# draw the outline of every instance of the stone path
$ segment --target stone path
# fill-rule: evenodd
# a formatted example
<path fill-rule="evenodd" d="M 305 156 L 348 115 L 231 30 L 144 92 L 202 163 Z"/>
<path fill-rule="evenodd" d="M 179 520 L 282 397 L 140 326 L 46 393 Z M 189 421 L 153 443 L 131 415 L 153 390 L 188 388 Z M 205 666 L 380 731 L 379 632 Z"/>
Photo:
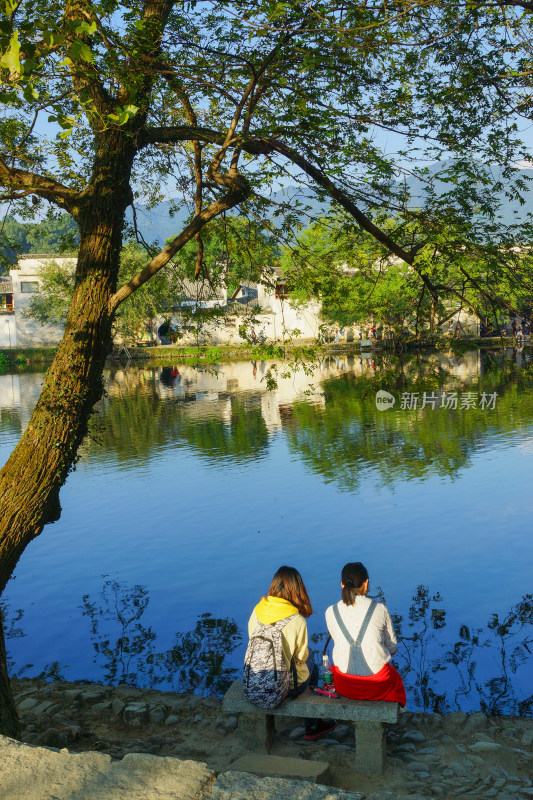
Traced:
<path fill-rule="evenodd" d="M 330 764 L 324 782 L 343 790 L 364 795 L 367 800 L 428 800 L 435 798 L 466 800 L 526 800 L 533 797 L 533 720 L 521 718 L 489 718 L 483 713 L 468 715 L 456 712 L 448 715 L 414 713 L 401 714 L 399 724 L 389 728 L 386 769 L 384 776 L 364 776 L 354 771 L 354 733 L 350 725 L 340 725 L 325 739 L 306 743 L 301 720 L 287 718 L 274 744 L 273 755 Z M 227 774 L 236 760 L 247 754 L 236 734 L 237 718 L 222 714 L 218 698 L 137 689 L 127 686 L 113 687 L 85 684 L 48 683 L 26 679 L 13 682 L 23 725 L 23 739 L 26 743 L 78 752 L 105 759 L 111 773 L 120 763 L 133 764 L 127 757 L 136 754 L 150 754 L 182 761 L 206 762 L 207 768 L 216 775 Z M 4 799 L 0 783 L 0 798 Z M 24 800 L 34 800 L 29 794 Z"/>
<path fill-rule="evenodd" d="M 205 764 L 168 757 L 160 757 L 144 754 L 129 754 L 121 761 L 113 763 L 109 756 L 93 752 L 78 754 L 31 746 L 0 736 L 0 795 L 3 800 L 364 800 L 364 795 L 318 785 L 304 781 L 268 777 L 263 778 L 237 771 L 222 773 L 218 778 Z"/>

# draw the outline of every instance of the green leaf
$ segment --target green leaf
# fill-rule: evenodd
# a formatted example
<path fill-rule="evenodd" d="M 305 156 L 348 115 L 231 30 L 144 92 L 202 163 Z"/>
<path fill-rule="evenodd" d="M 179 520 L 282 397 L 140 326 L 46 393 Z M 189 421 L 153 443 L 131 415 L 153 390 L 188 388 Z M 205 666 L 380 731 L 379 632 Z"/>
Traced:
<path fill-rule="evenodd" d="M 30 103 L 38 99 L 39 98 L 39 94 L 36 90 L 32 84 L 29 84 L 24 87 L 23 94 L 24 98 Z"/>
<path fill-rule="evenodd" d="M 4 53 L 0 59 L 0 66 L 9 70 L 10 73 L 20 74 L 22 72 L 22 68 L 20 60 L 20 44 L 18 40 L 18 31 L 15 31 L 10 41 L 8 50 Z"/>
<path fill-rule="evenodd" d="M 11 2 L 11 0 L 3 0 L 0 4 L 0 9 L 6 16 L 10 16 L 13 12 L 17 8 L 18 2 Z"/>
<path fill-rule="evenodd" d="M 90 63 L 94 61 L 94 55 L 88 45 L 79 40 L 75 40 L 69 49 L 69 57 L 73 60 L 82 60 L 86 62 Z"/>
<path fill-rule="evenodd" d="M 95 33 L 97 29 L 96 23 L 93 21 L 89 23 L 85 21 L 81 21 L 76 23 L 75 28 L 76 33 L 80 34 L 84 34 L 91 35 Z"/>
<path fill-rule="evenodd" d="M 112 113 L 108 114 L 108 119 L 115 123 L 119 125 L 124 125 L 136 114 L 139 109 L 136 105 L 128 105 L 124 107 L 117 107 L 117 113 Z"/>

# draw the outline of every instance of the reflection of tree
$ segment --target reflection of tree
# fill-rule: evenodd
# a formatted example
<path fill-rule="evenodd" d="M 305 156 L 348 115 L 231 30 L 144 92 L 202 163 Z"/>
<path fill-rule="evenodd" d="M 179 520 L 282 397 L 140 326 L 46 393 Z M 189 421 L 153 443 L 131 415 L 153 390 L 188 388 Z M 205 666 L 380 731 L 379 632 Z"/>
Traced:
<path fill-rule="evenodd" d="M 136 386 L 129 392 L 106 399 L 92 419 L 91 435 L 85 444 L 85 451 L 97 456 L 102 452 L 112 455 L 119 462 L 146 462 L 163 448 L 186 445 L 194 452 L 212 462 L 226 459 L 231 461 L 254 460 L 260 458 L 268 446 L 268 432 L 261 413 L 261 407 L 246 396 L 221 395 L 219 401 L 207 401 L 202 406 L 202 399 L 189 395 L 164 400 L 157 395 L 155 383 Z"/>
<path fill-rule="evenodd" d="M 180 438 L 185 439 L 191 448 L 199 454 L 208 457 L 210 461 L 215 459 L 252 460 L 260 458 L 268 446 L 268 431 L 261 412 L 261 407 L 252 404 L 245 398 L 230 396 L 230 420 L 229 424 L 213 417 L 209 417 L 199 420 L 189 418 L 185 415 L 181 418 L 179 434 Z"/>
<path fill-rule="evenodd" d="M 20 411 L 17 409 L 5 408 L 0 410 L 0 431 L 18 436 L 21 434 L 21 428 Z"/>
<path fill-rule="evenodd" d="M 326 481 L 335 481 L 341 490 L 353 491 L 358 488 L 362 476 L 368 469 L 378 474 L 383 484 L 392 484 L 398 480 L 426 478 L 433 474 L 454 477 L 458 469 L 468 466 L 473 450 L 502 433 L 511 433 L 529 426 L 533 421 L 533 392 L 512 374 L 504 378 L 501 373 L 489 372 L 480 380 L 461 386 L 455 378 L 424 368 L 423 377 L 418 377 L 410 364 L 408 384 L 404 373 L 387 372 L 386 378 L 366 379 L 349 374 L 324 382 L 324 408 L 300 402 L 294 404 L 292 422 L 284 427 L 291 447 L 313 471 L 323 476 Z M 421 399 L 424 392 L 437 392 L 443 390 L 470 391 L 478 397 L 483 393 L 498 393 L 495 410 L 476 408 L 454 410 L 428 406 L 412 410 L 398 408 L 401 391 L 418 392 Z M 396 397 L 395 410 L 377 411 L 375 404 L 375 394 L 378 388 L 389 389 Z"/>
<path fill-rule="evenodd" d="M 104 580 L 102 589 L 96 599 L 84 594 L 81 607 L 82 613 L 90 622 L 91 640 L 94 652 L 94 660 L 104 672 L 104 680 L 114 684 L 124 682 L 141 686 L 170 685 L 176 690 L 223 694 L 237 675 L 237 670 L 227 664 L 227 659 L 240 643 L 242 637 L 234 620 L 226 618 L 214 618 L 208 612 L 200 615 L 193 630 L 175 633 L 175 643 L 168 651 L 156 652 L 157 633 L 142 620 L 150 601 L 150 591 L 142 585 L 128 586 L 116 579 Z"/>

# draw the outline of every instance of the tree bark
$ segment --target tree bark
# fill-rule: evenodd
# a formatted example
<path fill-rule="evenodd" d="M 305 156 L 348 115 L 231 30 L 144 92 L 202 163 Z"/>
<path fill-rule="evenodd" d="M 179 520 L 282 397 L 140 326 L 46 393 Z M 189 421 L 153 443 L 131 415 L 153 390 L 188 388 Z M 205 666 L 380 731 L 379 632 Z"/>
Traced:
<path fill-rule="evenodd" d="M 7 661 L 4 634 L 3 625 L 3 617 L 1 609 L 0 612 L 0 730 L 3 734 L 12 738 L 19 738 L 20 734 L 20 723 L 11 689 L 10 681 L 7 670 Z"/>
<path fill-rule="evenodd" d="M 41 533 L 45 524 L 59 519 L 59 491 L 75 461 L 78 448 L 85 435 L 92 408 L 101 395 L 103 367 L 111 346 L 112 314 L 109 310 L 109 300 L 116 289 L 124 215 L 131 196 L 129 183 L 134 151 L 126 136 L 118 131 L 114 137 L 108 131 L 98 146 L 92 181 L 82 200 L 80 218 L 80 238 L 75 289 L 68 315 L 64 335 L 49 371 L 40 397 L 29 423 L 12 455 L 0 472 L 0 593 L 2 592 L 26 546 Z M 0 733 L 14 734 L 18 727 L 5 664 L 5 648 L 0 653 L 0 695 L 2 706 Z"/>

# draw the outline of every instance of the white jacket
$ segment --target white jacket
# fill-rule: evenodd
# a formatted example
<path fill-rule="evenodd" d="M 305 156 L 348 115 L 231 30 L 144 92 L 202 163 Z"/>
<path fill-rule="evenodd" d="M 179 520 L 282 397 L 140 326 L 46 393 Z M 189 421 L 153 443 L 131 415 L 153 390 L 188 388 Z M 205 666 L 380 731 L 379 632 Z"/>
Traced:
<path fill-rule="evenodd" d="M 375 674 L 379 672 L 397 650 L 397 641 L 394 631 L 389 611 L 383 603 L 376 603 L 372 616 L 361 645 L 361 650 L 370 670 Z M 350 647 L 340 629 L 334 614 L 332 605 L 326 611 L 326 622 L 328 630 L 334 640 L 333 657 L 333 662 L 341 672 L 346 672 L 348 667 Z M 346 606 L 342 600 L 339 604 L 339 610 L 341 618 L 352 637 L 356 639 L 372 599 L 365 596 L 357 596 L 354 606 Z"/>

